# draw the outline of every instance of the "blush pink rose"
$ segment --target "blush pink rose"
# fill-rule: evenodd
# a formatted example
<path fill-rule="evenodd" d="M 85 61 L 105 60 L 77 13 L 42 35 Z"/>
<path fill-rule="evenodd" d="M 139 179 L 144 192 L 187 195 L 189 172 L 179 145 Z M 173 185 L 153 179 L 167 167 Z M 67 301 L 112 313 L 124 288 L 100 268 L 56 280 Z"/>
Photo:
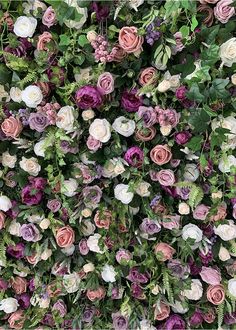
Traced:
<path fill-rule="evenodd" d="M 4 228 L 5 221 L 5 217 L 6 217 L 4 213 L 1 211 L 0 212 L 0 230 Z"/>
<path fill-rule="evenodd" d="M 112 74 L 108 72 L 105 72 L 99 76 L 97 84 L 97 87 L 99 91 L 102 95 L 107 95 L 113 92 L 114 90 L 114 80 Z"/>
<path fill-rule="evenodd" d="M 24 324 L 25 318 L 24 313 L 23 315 L 23 310 L 17 310 L 16 312 L 12 313 L 8 319 L 8 323 L 10 328 L 13 329 L 18 329 L 16 330 L 22 329 Z"/>
<path fill-rule="evenodd" d="M 175 176 L 173 171 L 166 169 L 168 170 L 163 170 L 159 171 L 157 175 L 157 179 L 162 186 L 172 186 L 175 182 Z"/>
<path fill-rule="evenodd" d="M 210 4 L 214 4 L 218 2 L 220 0 L 200 0 L 198 1 L 202 4 L 206 4 L 209 3 Z"/>
<path fill-rule="evenodd" d="M 59 247 L 64 248 L 71 246 L 74 243 L 75 239 L 75 234 L 73 229 L 69 226 L 65 226 L 57 230 L 56 237 L 56 241 Z"/>
<path fill-rule="evenodd" d="M 152 84 L 156 82 L 156 78 L 157 70 L 153 67 L 148 67 L 144 69 L 143 69 L 140 74 L 139 78 L 139 82 L 141 86 L 143 86 L 147 84 Z"/>
<path fill-rule="evenodd" d="M 1 125 L 1 129 L 6 136 L 9 137 L 14 138 L 18 137 L 21 132 L 23 128 L 21 121 L 19 119 L 12 116 L 8 118 L 7 118 L 3 121 Z"/>
<path fill-rule="evenodd" d="M 110 223 L 111 225 L 112 217 L 112 212 L 108 210 L 102 211 L 104 212 L 97 211 L 94 217 L 94 221 L 97 227 L 100 228 L 109 229 Z"/>
<path fill-rule="evenodd" d="M 46 45 L 52 40 L 52 36 L 51 33 L 45 31 L 43 34 L 38 37 L 37 48 L 38 52 L 39 51 L 45 50 L 43 51 L 49 51 L 48 47 Z"/>
<path fill-rule="evenodd" d="M 16 294 L 21 294 L 26 292 L 27 288 L 27 281 L 26 279 L 19 276 L 17 276 L 11 280 L 10 283 L 13 290 L 14 290 Z"/>
<path fill-rule="evenodd" d="M 203 266 L 201 272 L 200 271 L 200 275 L 202 279 L 202 280 L 208 284 L 212 285 L 216 285 L 220 284 L 221 280 L 221 275 L 219 271 L 210 267 L 207 267 Z"/>
<path fill-rule="evenodd" d="M 181 219 L 180 215 L 176 215 L 178 214 L 174 215 L 165 215 L 163 218 L 162 222 L 162 226 L 166 229 L 172 230 L 173 229 L 179 229 L 180 223 L 180 217 Z"/>
<path fill-rule="evenodd" d="M 158 256 L 158 260 L 162 261 L 166 261 L 167 260 L 172 259 L 173 256 L 175 252 L 176 252 L 174 248 L 173 248 L 169 245 L 166 243 L 161 243 L 163 242 L 156 244 L 155 248 L 154 249 L 155 253 L 160 253 L 160 256 Z"/>
<path fill-rule="evenodd" d="M 160 308 L 157 308 L 157 305 L 154 312 L 154 319 L 160 321 L 164 320 L 165 319 L 169 316 L 170 312 L 170 307 L 164 303 L 162 301 L 160 304 Z"/>
<path fill-rule="evenodd" d="M 105 289 L 103 287 L 99 287 L 99 288 L 95 290 L 89 289 L 87 290 L 86 295 L 89 300 L 93 302 L 93 301 L 98 300 L 100 300 L 104 298 L 105 296 Z"/>
<path fill-rule="evenodd" d="M 123 261 L 129 261 L 132 257 L 131 253 L 127 250 L 123 249 L 118 249 L 120 250 L 116 252 L 116 259 L 119 264 Z"/>
<path fill-rule="evenodd" d="M 226 204 L 223 203 L 220 205 L 219 206 L 216 214 L 212 215 L 210 218 L 211 221 L 215 221 L 224 220 L 226 218 L 227 214 L 227 208 Z"/>
<path fill-rule="evenodd" d="M 219 305 L 224 301 L 225 297 L 225 291 L 223 285 L 219 284 L 220 285 L 210 285 L 207 290 L 207 297 L 208 301 L 215 305 Z"/>
<path fill-rule="evenodd" d="M 231 17 L 235 15 L 235 8 L 232 6 L 233 2 L 232 0 L 220 0 L 216 5 L 214 8 L 214 14 L 215 16 L 220 22 L 224 24 L 228 22 Z"/>
<path fill-rule="evenodd" d="M 197 220 L 205 220 L 209 212 L 210 207 L 207 206 L 203 204 L 201 204 L 197 206 L 193 212 L 193 218 Z"/>
<path fill-rule="evenodd" d="M 56 22 L 56 14 L 53 8 L 51 6 L 47 8 L 43 15 L 42 19 L 42 23 L 48 27 L 49 28 L 55 24 Z"/>
<path fill-rule="evenodd" d="M 87 140 L 86 144 L 89 150 L 93 151 L 97 151 L 98 149 L 102 147 L 102 143 L 101 142 L 90 135 Z"/>
<path fill-rule="evenodd" d="M 138 29 L 135 27 L 124 27 L 120 30 L 119 35 L 119 45 L 128 53 L 137 53 L 141 51 L 142 49 L 142 45 L 144 41 L 144 40 L 143 36 L 139 36 L 138 33 Z"/>
<path fill-rule="evenodd" d="M 157 145 L 151 150 L 150 155 L 151 160 L 158 165 L 162 165 L 168 163 L 170 160 L 172 156 L 172 154 L 170 148 L 169 149 L 168 145 Z"/>

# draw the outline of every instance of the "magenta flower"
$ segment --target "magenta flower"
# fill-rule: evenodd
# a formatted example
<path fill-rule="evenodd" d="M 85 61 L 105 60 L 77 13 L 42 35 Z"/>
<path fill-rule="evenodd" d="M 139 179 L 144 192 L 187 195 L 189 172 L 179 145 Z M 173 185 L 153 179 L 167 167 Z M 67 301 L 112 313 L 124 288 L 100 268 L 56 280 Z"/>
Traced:
<path fill-rule="evenodd" d="M 144 153 L 142 149 L 137 146 L 136 146 L 129 148 L 126 152 L 124 156 L 125 161 L 130 165 L 138 168 L 142 166 L 144 158 Z"/>
<path fill-rule="evenodd" d="M 77 91 L 75 95 L 77 106 L 82 109 L 99 108 L 102 104 L 102 96 L 97 88 L 97 87 L 87 85 L 82 87 L 78 90 Z"/>

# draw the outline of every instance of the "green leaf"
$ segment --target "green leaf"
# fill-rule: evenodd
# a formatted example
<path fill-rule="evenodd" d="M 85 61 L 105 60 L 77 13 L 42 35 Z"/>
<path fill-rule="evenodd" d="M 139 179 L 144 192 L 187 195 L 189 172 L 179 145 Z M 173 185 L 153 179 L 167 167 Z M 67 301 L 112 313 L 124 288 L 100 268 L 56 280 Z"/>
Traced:
<path fill-rule="evenodd" d="M 210 117 L 217 117 L 217 113 L 213 112 L 209 106 L 205 105 L 204 104 L 203 109 Z"/>
<path fill-rule="evenodd" d="M 207 65 L 212 67 L 219 59 L 219 46 L 215 44 L 211 45 L 210 46 L 210 47 L 205 49 L 202 53 L 201 56 L 202 60 L 202 64 L 203 66 L 207 66 Z"/>
<path fill-rule="evenodd" d="M 179 31 L 181 32 L 183 38 L 186 38 L 189 34 L 189 32 L 190 30 L 188 26 L 185 25 L 181 27 Z"/>
<path fill-rule="evenodd" d="M 189 122 L 193 127 L 194 132 L 201 133 L 205 131 L 208 127 L 208 123 L 210 119 L 209 115 L 202 109 L 200 110 L 196 110 L 194 109 L 189 119 Z"/>
<path fill-rule="evenodd" d="M 204 66 L 199 70 L 197 71 L 195 76 L 194 79 L 196 79 L 196 78 L 203 83 L 203 82 L 208 81 L 212 80 L 211 79 L 211 77 L 209 73 L 210 67 L 211 66 Z"/>
<path fill-rule="evenodd" d="M 166 17 L 169 17 L 172 13 L 177 11 L 180 6 L 180 2 L 177 0 L 167 0 L 165 3 L 164 7 L 166 11 Z"/>
<path fill-rule="evenodd" d="M 60 39 L 59 46 L 68 46 L 70 44 L 71 40 L 69 36 L 65 34 L 61 34 L 63 35 L 60 35 Z"/>
<path fill-rule="evenodd" d="M 208 163 L 206 158 L 204 154 L 201 154 L 200 159 L 200 166 L 204 169 L 207 165 Z"/>
<path fill-rule="evenodd" d="M 224 79 L 218 78 L 214 80 L 211 87 L 210 88 L 210 95 L 213 99 L 217 99 L 219 98 L 224 99 L 230 96 L 230 94 L 225 88 L 229 83 L 229 79 Z"/>
<path fill-rule="evenodd" d="M 12 72 L 7 69 L 6 65 L 1 63 L 0 66 L 0 82 L 1 84 L 5 84 L 10 82 L 12 78 L 11 79 L 12 75 Z"/>
<path fill-rule="evenodd" d="M 186 145 L 186 146 L 194 152 L 199 151 L 201 148 L 203 140 L 202 136 L 196 136 L 192 138 L 191 139 Z"/>
<path fill-rule="evenodd" d="M 205 98 L 204 95 L 200 93 L 199 87 L 197 83 L 193 83 L 191 86 L 191 87 L 188 93 L 187 92 L 187 97 L 192 100 L 199 102 L 202 102 L 204 99 Z"/>
<path fill-rule="evenodd" d="M 191 26 L 191 31 L 193 32 L 198 25 L 198 22 L 195 15 L 192 17 Z"/>
<path fill-rule="evenodd" d="M 90 43 L 89 42 L 86 36 L 84 35 L 80 35 L 78 39 L 78 42 L 81 47 L 85 47 L 83 46 Z"/>

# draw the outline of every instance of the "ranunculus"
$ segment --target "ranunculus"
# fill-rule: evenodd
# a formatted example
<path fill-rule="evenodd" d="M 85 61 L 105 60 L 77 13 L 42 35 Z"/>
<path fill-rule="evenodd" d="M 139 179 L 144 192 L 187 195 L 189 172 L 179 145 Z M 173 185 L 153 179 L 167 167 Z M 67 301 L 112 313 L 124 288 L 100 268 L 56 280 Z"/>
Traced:
<path fill-rule="evenodd" d="M 198 205 L 194 210 L 193 213 L 193 218 L 197 220 L 205 220 L 209 212 L 210 207 L 203 204 Z"/>
<path fill-rule="evenodd" d="M 157 173 L 157 179 L 161 185 L 166 186 L 170 186 L 174 184 L 175 182 L 175 176 L 173 171 L 171 170 L 162 170 Z"/>
<path fill-rule="evenodd" d="M 74 123 L 75 119 L 74 114 L 74 108 L 71 106 L 64 106 L 58 111 L 57 116 L 56 122 L 56 126 L 63 129 L 68 132 L 69 132 L 73 131 L 74 127 Z"/>
<path fill-rule="evenodd" d="M 19 305 L 16 299 L 14 298 L 9 297 L 9 298 L 2 299 L 0 302 L 0 310 L 1 310 L 8 314 L 11 313 L 15 312 L 17 309 L 17 308 Z"/>
<path fill-rule="evenodd" d="M 231 67 L 235 62 L 236 64 L 236 39 L 235 37 L 228 40 L 220 46 L 220 53 L 219 53 L 222 63 L 222 65 L 224 65 L 228 67 Z"/>
<path fill-rule="evenodd" d="M 138 30 L 137 28 L 133 26 L 134 27 L 123 27 L 119 32 L 119 45 L 128 53 L 134 53 L 138 55 L 142 50 L 142 45 L 144 40 L 143 36 L 139 36 L 138 34 Z"/>
<path fill-rule="evenodd" d="M 49 125 L 49 121 L 47 116 L 46 115 L 46 114 L 39 112 L 35 112 L 37 113 L 31 113 L 28 120 L 30 128 L 37 131 L 38 132 L 43 132 L 48 125 Z"/>
<path fill-rule="evenodd" d="M 49 28 L 54 25 L 56 24 L 56 14 L 53 8 L 51 7 L 53 6 L 51 6 L 47 8 L 43 15 L 42 19 L 42 23 L 48 27 Z"/>
<path fill-rule="evenodd" d="M 161 243 L 156 244 L 156 245 L 154 249 L 155 253 L 159 255 L 157 255 L 158 260 L 163 261 L 165 261 L 171 259 L 176 251 L 174 251 L 176 250 L 169 245 L 169 244 L 161 242 Z"/>
<path fill-rule="evenodd" d="M 235 298 L 236 296 L 236 279 L 232 278 L 234 279 L 230 279 L 228 282 L 228 290 L 231 295 Z"/>
<path fill-rule="evenodd" d="M 117 132 L 123 136 L 127 137 L 131 136 L 134 133 L 135 129 L 135 121 L 133 120 L 131 120 L 123 116 L 121 116 L 116 118 L 112 125 L 112 128 Z"/>
<path fill-rule="evenodd" d="M 33 18 L 35 17 L 19 16 L 14 24 L 14 28 L 13 30 L 16 35 L 23 38 L 32 37 L 36 29 L 37 23 L 37 19 Z"/>
<path fill-rule="evenodd" d="M 216 227 L 214 227 L 214 233 L 220 237 L 223 241 L 228 241 L 236 238 L 236 226 L 233 221 L 234 220 L 228 220 L 228 224 L 221 224 Z"/>
<path fill-rule="evenodd" d="M 112 283 L 116 281 L 115 277 L 117 273 L 115 271 L 113 266 L 106 264 L 107 265 L 103 266 L 101 273 L 102 278 L 105 282 L 109 282 Z"/>
<path fill-rule="evenodd" d="M 59 228 L 56 233 L 56 241 L 59 247 L 64 248 L 71 246 L 75 241 L 75 234 L 73 229 L 69 226 L 65 226 L 60 228 Z"/>
<path fill-rule="evenodd" d="M 97 87 L 96 87 L 88 85 L 86 86 L 84 86 L 78 89 L 75 95 L 76 100 L 78 107 L 82 109 L 99 108 L 102 104 L 102 96 Z"/>
<path fill-rule="evenodd" d="M 203 291 L 203 289 L 201 281 L 197 279 L 192 279 L 191 284 L 191 288 L 189 289 L 184 290 L 183 295 L 189 299 L 190 300 L 198 300 L 202 297 Z"/>
<path fill-rule="evenodd" d="M 160 321 L 164 320 L 165 319 L 169 316 L 170 312 L 170 306 L 162 302 L 161 301 L 159 306 L 157 305 L 155 306 L 154 315 L 154 319 Z"/>
<path fill-rule="evenodd" d="M 6 212 L 12 208 L 12 203 L 11 201 L 7 196 L 3 195 L 1 196 L 0 197 L 0 210 Z"/>
<path fill-rule="evenodd" d="M 32 85 L 31 85 L 27 87 L 22 91 L 22 100 L 27 106 L 31 108 L 35 108 L 41 103 L 43 99 L 43 95 L 41 90 L 38 86 Z"/>
<path fill-rule="evenodd" d="M 170 148 L 166 145 L 157 145 L 151 150 L 150 155 L 151 160 L 158 165 L 163 165 L 169 162 L 172 156 L 172 154 Z"/>
<path fill-rule="evenodd" d="M 200 274 L 201 277 L 203 281 L 207 283 L 212 285 L 216 285 L 220 284 L 221 279 L 221 275 L 219 271 L 213 268 L 209 267 L 207 267 L 203 266 L 201 271 Z"/>
<path fill-rule="evenodd" d="M 37 176 L 39 173 L 41 169 L 41 167 L 38 163 L 38 159 L 37 159 L 33 157 L 29 158 L 26 158 L 23 156 L 21 161 L 19 163 L 20 167 L 25 171 L 28 173 L 33 176 Z"/>
<path fill-rule="evenodd" d="M 215 7 L 214 8 L 214 14 L 215 16 L 221 23 L 226 24 L 233 15 L 235 15 L 235 8 L 232 6 L 233 2 L 232 0 L 219 0 L 221 1 L 217 2 Z"/>
<path fill-rule="evenodd" d="M 91 124 L 89 128 L 89 134 L 97 140 L 103 143 L 104 143 L 108 142 L 111 136 L 111 126 L 109 122 L 105 119 L 100 119 L 96 118 Z"/>
<path fill-rule="evenodd" d="M 182 230 L 182 238 L 186 241 L 188 239 L 192 239 L 196 242 L 195 243 L 201 242 L 203 235 L 202 230 L 197 226 L 195 224 L 190 223 L 186 225 L 185 225 Z"/>
<path fill-rule="evenodd" d="M 143 69 L 140 74 L 139 78 L 139 82 L 141 86 L 143 86 L 147 84 L 153 84 L 156 80 L 157 70 L 153 67 L 148 67 L 144 69 Z"/>
<path fill-rule="evenodd" d="M 7 137 L 16 138 L 19 136 L 23 128 L 21 121 L 18 118 L 11 116 L 8 118 L 4 119 L 4 120 L 1 125 L 1 129 L 3 132 Z"/>
<path fill-rule="evenodd" d="M 123 91 L 121 98 L 121 106 L 128 112 L 137 112 L 139 108 L 143 103 L 143 100 L 141 96 L 137 95 L 138 94 L 138 90 L 135 88 L 134 88 L 130 90 L 127 89 Z"/>
<path fill-rule="evenodd" d="M 102 95 L 106 95 L 111 94 L 114 90 L 114 79 L 111 73 L 107 72 L 103 72 L 98 78 L 97 87 L 99 91 Z"/>
<path fill-rule="evenodd" d="M 120 201 L 124 204 L 129 204 L 132 200 L 134 195 L 133 193 L 128 191 L 129 190 L 129 186 L 125 184 L 118 184 L 114 189 L 114 195 L 116 199 Z"/>
<path fill-rule="evenodd" d="M 77 194 L 76 189 L 77 191 L 78 185 L 78 184 L 76 180 L 72 178 L 71 178 L 67 180 L 64 180 L 63 185 L 62 183 L 61 191 L 65 196 L 70 197 L 71 197 Z"/>
<path fill-rule="evenodd" d="M 12 155 L 7 151 L 5 152 L 3 152 L 1 158 L 2 165 L 10 168 L 14 168 L 15 166 L 15 162 L 16 164 L 17 159 L 16 155 Z"/>
<path fill-rule="evenodd" d="M 225 291 L 223 285 L 219 284 L 217 285 L 210 285 L 207 290 L 207 297 L 208 301 L 215 305 L 219 305 L 224 301 L 225 297 Z"/>

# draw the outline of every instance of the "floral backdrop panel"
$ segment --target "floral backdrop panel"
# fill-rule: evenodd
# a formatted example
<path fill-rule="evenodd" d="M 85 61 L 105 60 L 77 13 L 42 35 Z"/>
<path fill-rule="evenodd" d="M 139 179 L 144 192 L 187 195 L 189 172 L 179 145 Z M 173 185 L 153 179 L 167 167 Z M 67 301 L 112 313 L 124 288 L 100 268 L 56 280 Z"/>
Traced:
<path fill-rule="evenodd" d="M 236 65 L 236 31 L 235 2 L 231 0 L 125 0 L 103 1 L 79 0 L 0 0 L 0 272 L 0 329 L 67 329 L 74 330 L 91 329 L 137 330 L 236 329 Z"/>

